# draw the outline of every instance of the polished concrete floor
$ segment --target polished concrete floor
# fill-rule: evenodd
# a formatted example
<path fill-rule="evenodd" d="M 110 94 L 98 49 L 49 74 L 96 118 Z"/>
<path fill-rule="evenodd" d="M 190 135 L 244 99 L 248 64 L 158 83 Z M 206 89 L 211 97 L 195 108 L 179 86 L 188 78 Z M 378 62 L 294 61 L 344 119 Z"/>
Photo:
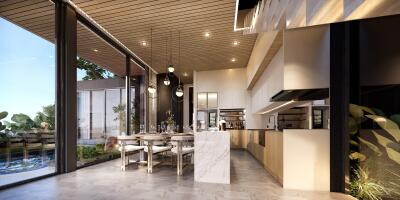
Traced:
<path fill-rule="evenodd" d="M 311 192 L 287 190 L 281 188 L 278 184 L 251 155 L 244 151 L 231 151 L 231 185 L 199 183 L 193 181 L 193 171 L 188 171 L 181 177 L 176 177 L 176 169 L 165 166 L 155 168 L 153 174 L 147 174 L 144 166 L 137 169 L 131 168 L 124 172 L 120 171 L 120 160 L 116 160 L 85 168 L 72 173 L 57 176 L 34 182 L 7 190 L 0 191 L 0 200 L 17 199 L 31 199 L 35 200 L 50 199 L 74 200 L 85 199 L 107 200 L 148 199 L 200 199 L 204 200 L 211 199 L 254 199 L 277 200 L 332 200 L 353 199 L 346 196 L 339 194 L 324 192 Z"/>

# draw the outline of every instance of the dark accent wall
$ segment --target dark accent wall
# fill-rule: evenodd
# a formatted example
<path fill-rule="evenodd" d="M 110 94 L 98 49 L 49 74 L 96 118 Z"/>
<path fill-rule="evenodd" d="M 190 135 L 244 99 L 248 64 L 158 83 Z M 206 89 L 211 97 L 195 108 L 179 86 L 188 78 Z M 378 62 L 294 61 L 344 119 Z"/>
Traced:
<path fill-rule="evenodd" d="M 175 94 L 176 89 L 179 83 L 178 78 L 173 74 L 169 74 L 170 84 L 169 86 L 165 86 L 163 82 L 165 78 L 166 74 L 165 73 L 161 74 L 157 74 L 157 78 L 157 125 L 161 124 L 161 122 L 166 120 L 166 111 L 171 110 L 174 115 L 175 121 L 179 126 L 180 132 L 183 132 L 183 98 L 178 98 Z M 183 94 L 186 95 L 188 94 Z"/>
<path fill-rule="evenodd" d="M 193 95 L 193 87 L 190 87 L 189 90 L 189 125 L 192 125 L 193 123 L 193 114 L 194 110 L 193 107 L 194 109 L 193 100 L 194 96 Z"/>

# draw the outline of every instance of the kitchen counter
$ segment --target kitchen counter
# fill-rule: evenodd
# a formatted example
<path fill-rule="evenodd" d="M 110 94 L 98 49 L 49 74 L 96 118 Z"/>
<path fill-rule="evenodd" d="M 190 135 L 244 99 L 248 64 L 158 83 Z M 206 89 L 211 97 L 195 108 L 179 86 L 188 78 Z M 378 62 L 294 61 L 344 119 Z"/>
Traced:
<path fill-rule="evenodd" d="M 194 174 L 195 175 L 194 179 L 198 182 L 219 183 L 230 184 L 230 131 L 204 131 L 202 132 L 198 132 L 194 134 L 195 142 Z"/>

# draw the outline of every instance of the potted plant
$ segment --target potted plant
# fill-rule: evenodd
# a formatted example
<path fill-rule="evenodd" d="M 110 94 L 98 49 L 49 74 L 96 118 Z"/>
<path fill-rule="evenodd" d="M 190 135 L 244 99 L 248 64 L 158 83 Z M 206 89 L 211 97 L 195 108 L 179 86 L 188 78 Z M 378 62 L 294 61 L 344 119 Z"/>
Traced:
<path fill-rule="evenodd" d="M 174 125 L 175 123 L 174 118 L 174 114 L 170 111 L 172 110 L 168 110 L 166 113 L 167 119 L 166 118 L 165 123 L 167 126 L 167 132 L 169 133 L 174 132 Z"/>

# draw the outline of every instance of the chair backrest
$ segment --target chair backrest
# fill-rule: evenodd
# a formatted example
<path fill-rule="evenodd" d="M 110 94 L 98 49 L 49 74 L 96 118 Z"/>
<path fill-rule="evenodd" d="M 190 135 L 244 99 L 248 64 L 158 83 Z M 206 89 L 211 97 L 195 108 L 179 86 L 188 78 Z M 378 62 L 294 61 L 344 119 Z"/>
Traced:
<path fill-rule="evenodd" d="M 171 144 L 174 146 L 176 146 L 178 141 L 182 141 L 183 142 L 183 146 L 193 146 L 194 136 L 172 136 L 171 139 Z"/>

